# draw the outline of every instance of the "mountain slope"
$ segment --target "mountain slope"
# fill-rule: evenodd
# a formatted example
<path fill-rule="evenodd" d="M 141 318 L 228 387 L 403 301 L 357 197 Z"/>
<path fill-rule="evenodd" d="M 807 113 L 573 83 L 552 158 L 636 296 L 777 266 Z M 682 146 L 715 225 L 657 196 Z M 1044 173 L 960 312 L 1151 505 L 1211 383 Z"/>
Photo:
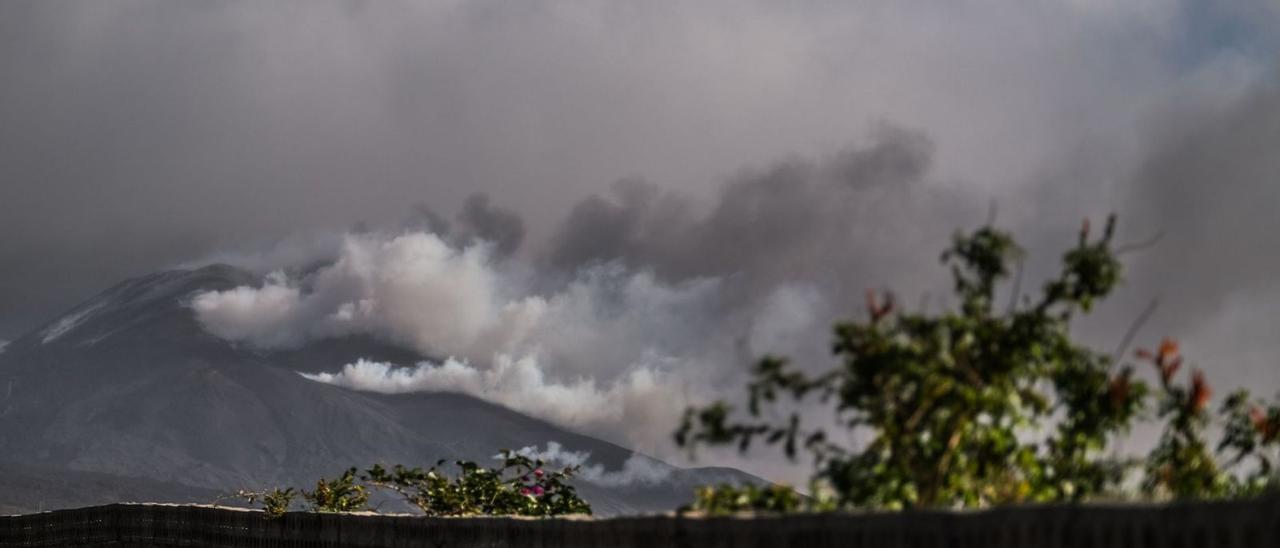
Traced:
<path fill-rule="evenodd" d="M 193 293 L 254 283 L 250 274 L 217 264 L 197 270 L 168 271 L 124 282 L 89 300 L 48 325 L 10 343 L 0 357 L 0 461 L 32 464 L 63 471 L 95 473 L 193 486 L 193 498 L 213 491 L 286 484 L 303 485 L 351 466 L 384 463 L 429 464 L 440 458 L 486 460 L 500 449 L 559 443 L 569 451 L 591 453 L 591 462 L 614 472 L 635 454 L 617 445 L 574 433 L 469 396 L 446 393 L 388 395 L 359 392 L 306 380 L 297 371 L 332 371 L 360 357 L 408 362 L 414 355 L 368 338 L 335 339 L 288 352 L 262 352 L 234 346 L 203 331 L 186 305 Z M 688 498 L 693 485 L 715 481 L 759 481 L 739 472 L 725 469 L 676 469 L 657 461 L 644 461 L 670 475 L 660 482 L 629 484 L 578 481 L 580 489 L 601 514 L 671 509 Z"/>
<path fill-rule="evenodd" d="M 0 464 L 0 516 L 36 512 L 54 509 L 125 502 L 153 502 L 168 503 L 191 502 L 211 503 L 218 499 L 220 492 L 171 482 L 163 482 L 142 478 L 132 478 L 100 473 L 74 471 L 63 469 L 28 465 Z M 219 504 L 227 504 L 235 502 L 223 500 Z"/>

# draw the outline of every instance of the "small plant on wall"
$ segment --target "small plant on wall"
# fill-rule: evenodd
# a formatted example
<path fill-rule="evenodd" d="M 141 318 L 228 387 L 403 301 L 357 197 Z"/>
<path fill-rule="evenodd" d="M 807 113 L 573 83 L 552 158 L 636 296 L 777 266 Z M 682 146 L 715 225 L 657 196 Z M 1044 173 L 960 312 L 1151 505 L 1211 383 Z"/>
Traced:
<path fill-rule="evenodd" d="M 523 516 L 554 516 L 574 514 L 591 514 L 590 505 L 579 497 L 570 482 L 578 467 L 567 467 L 556 470 L 545 468 L 545 462 L 505 449 L 499 456 L 502 464 L 488 469 L 470 461 L 455 461 L 456 475 L 447 471 L 443 460 L 426 469 L 396 465 L 390 468 L 377 464 L 358 475 L 356 468 L 351 468 L 334 480 L 318 480 L 315 490 L 274 489 L 266 491 L 242 491 L 237 494 L 252 504 L 260 505 L 268 517 L 277 517 L 292 509 L 319 512 L 347 512 L 369 510 L 369 493 L 376 490 L 391 492 L 428 516 L 518 515 Z"/>

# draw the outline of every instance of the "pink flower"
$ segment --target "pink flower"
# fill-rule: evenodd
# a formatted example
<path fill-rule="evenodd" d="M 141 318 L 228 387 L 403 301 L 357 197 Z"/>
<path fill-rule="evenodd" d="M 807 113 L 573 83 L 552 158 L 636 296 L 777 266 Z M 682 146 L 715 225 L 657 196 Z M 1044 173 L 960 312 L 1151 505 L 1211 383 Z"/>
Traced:
<path fill-rule="evenodd" d="M 534 475 L 539 478 L 543 477 L 544 473 L 542 469 L 537 469 L 534 471 Z"/>
<path fill-rule="evenodd" d="M 527 496 L 531 494 L 531 490 L 530 489 L 526 487 L 527 488 L 523 488 L 520 490 L 520 494 L 523 495 Z"/>
<path fill-rule="evenodd" d="M 544 494 L 544 489 L 540 486 L 536 486 L 533 488 L 533 492 L 535 496 L 540 496 Z"/>

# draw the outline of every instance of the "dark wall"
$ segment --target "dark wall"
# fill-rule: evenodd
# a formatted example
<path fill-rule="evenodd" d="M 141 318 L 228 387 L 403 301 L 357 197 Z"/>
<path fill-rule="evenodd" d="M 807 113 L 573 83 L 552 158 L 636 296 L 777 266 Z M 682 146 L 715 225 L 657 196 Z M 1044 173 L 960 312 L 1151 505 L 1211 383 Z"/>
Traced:
<path fill-rule="evenodd" d="M 0 518 L 0 547 L 57 546 L 253 546 L 262 547 L 397 546 L 480 547 L 763 547 L 767 546 L 920 548 L 1005 547 L 1167 547 L 1228 548 L 1280 546 L 1280 497 L 1256 501 L 1168 505 L 1020 507 L 979 512 L 923 512 L 722 518 L 655 516 L 606 519 L 432 518 L 405 516 L 292 513 L 270 521 L 259 512 L 223 508 L 168 505 L 113 505 Z"/>

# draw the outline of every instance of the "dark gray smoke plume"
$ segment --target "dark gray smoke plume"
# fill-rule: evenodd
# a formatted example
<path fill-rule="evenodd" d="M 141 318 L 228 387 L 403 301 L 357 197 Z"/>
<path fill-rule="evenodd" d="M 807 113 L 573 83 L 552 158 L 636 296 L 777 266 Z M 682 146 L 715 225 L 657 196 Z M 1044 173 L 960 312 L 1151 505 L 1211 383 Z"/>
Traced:
<path fill-rule="evenodd" d="M 1141 163 L 1129 192 L 1138 220 L 1161 228 L 1164 238 L 1142 254 L 1138 277 L 1159 289 L 1169 303 L 1163 312 L 1178 327 L 1194 327 L 1222 314 L 1233 296 L 1274 297 L 1280 289 L 1280 148 L 1280 87 L 1269 82 L 1226 105 L 1197 109 L 1163 121 L 1149 156 Z"/>
<path fill-rule="evenodd" d="M 402 227 L 407 230 L 424 231 L 442 237 L 457 246 L 463 246 L 476 242 L 485 242 L 493 246 L 493 258 L 505 259 L 518 251 L 525 237 L 524 220 L 515 210 L 493 205 L 488 193 L 479 192 L 468 196 L 453 223 L 424 203 L 414 206 L 411 216 Z"/>
<path fill-rule="evenodd" d="M 524 238 L 525 232 L 523 220 L 515 211 L 491 205 L 489 194 L 477 193 L 468 197 L 458 217 L 460 227 L 463 238 L 480 240 L 492 243 L 495 247 L 494 252 L 497 257 L 504 258 L 514 254 L 519 248 Z"/>
<path fill-rule="evenodd" d="M 772 289 L 786 283 L 817 284 L 838 295 L 901 281 L 903 268 L 920 260 L 912 255 L 918 244 L 941 240 L 953 229 L 938 221 L 945 218 L 962 225 L 980 221 L 982 199 L 923 180 L 930 167 L 934 146 L 924 133 L 886 126 L 879 129 L 865 146 L 851 148 L 818 161 L 797 158 L 738 173 L 716 192 L 710 205 L 640 180 L 630 179 L 616 182 L 609 197 L 594 195 L 577 203 L 557 230 L 544 259 L 553 268 L 571 272 L 590 264 L 615 261 L 634 269 L 652 269 L 661 280 L 678 281 L 701 277 L 724 277 L 738 300 L 760 300 Z M 920 280 L 906 276 L 911 286 Z"/>

